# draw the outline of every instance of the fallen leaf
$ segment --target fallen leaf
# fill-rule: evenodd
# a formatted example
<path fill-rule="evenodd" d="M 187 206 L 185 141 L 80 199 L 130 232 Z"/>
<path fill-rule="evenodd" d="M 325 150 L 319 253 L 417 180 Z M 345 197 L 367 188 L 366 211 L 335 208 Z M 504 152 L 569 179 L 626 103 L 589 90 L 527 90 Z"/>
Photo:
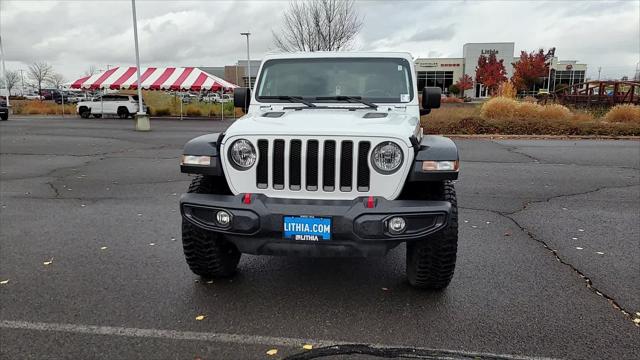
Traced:
<path fill-rule="evenodd" d="M 385 287 L 381 288 L 383 291 L 389 291 L 389 289 Z"/>
<path fill-rule="evenodd" d="M 207 317 L 204 315 L 199 315 L 195 317 L 195 320 L 200 321 L 204 320 Z"/>
<path fill-rule="evenodd" d="M 490 221 L 486 221 L 486 224 L 491 224 L 491 222 Z"/>
<path fill-rule="evenodd" d="M 583 232 L 586 230 L 582 229 L 578 229 L 579 232 Z"/>
<path fill-rule="evenodd" d="M 563 207 L 562 210 L 569 210 L 567 208 Z"/>
<path fill-rule="evenodd" d="M 81 204 L 81 207 L 86 207 L 86 205 L 85 204 Z"/>
<path fill-rule="evenodd" d="M 278 351 L 277 349 L 271 349 L 266 352 L 267 355 L 272 356 L 276 355 Z"/>
<path fill-rule="evenodd" d="M 171 237 L 171 241 L 175 241 L 176 240 L 175 237 Z"/>
<path fill-rule="evenodd" d="M 578 240 L 578 238 L 576 237 L 572 237 L 572 240 Z"/>
<path fill-rule="evenodd" d="M 149 243 L 149 246 L 154 246 L 157 244 L 153 243 Z"/>
<path fill-rule="evenodd" d="M 506 236 L 511 236 L 512 235 L 511 232 L 507 232 L 503 235 Z"/>
<path fill-rule="evenodd" d="M 52 264 L 53 260 L 53 257 L 48 261 L 43 262 L 43 265 L 46 265 L 44 266 Z"/>
<path fill-rule="evenodd" d="M 477 226 L 476 225 L 472 225 L 472 228 L 477 228 Z"/>
<path fill-rule="evenodd" d="M 108 247 L 104 246 L 103 246 L 99 249 L 104 250 L 108 249 Z"/>
<path fill-rule="evenodd" d="M 9 279 L 5 280 L 0 281 L 0 284 L 7 284 L 9 281 Z"/>
<path fill-rule="evenodd" d="M 576 247 L 577 250 L 583 250 L 583 248 L 581 247 Z"/>
<path fill-rule="evenodd" d="M 468 223 L 468 220 L 464 220 L 465 223 Z"/>
<path fill-rule="evenodd" d="M 634 323 L 639 324 L 640 324 L 640 318 L 635 318 L 633 321 Z"/>
<path fill-rule="evenodd" d="M 603 255 L 604 255 L 604 252 L 596 252 L 596 254 Z"/>
<path fill-rule="evenodd" d="M 213 284 L 213 280 L 208 280 L 210 281 L 206 281 L 207 284 Z"/>
<path fill-rule="evenodd" d="M 310 344 L 305 344 L 304 346 L 303 344 L 303 349 L 308 350 L 314 349 L 312 348 L 314 347 Z"/>
<path fill-rule="evenodd" d="M 140 213 L 138 213 L 137 216 L 142 216 L 142 214 Z"/>

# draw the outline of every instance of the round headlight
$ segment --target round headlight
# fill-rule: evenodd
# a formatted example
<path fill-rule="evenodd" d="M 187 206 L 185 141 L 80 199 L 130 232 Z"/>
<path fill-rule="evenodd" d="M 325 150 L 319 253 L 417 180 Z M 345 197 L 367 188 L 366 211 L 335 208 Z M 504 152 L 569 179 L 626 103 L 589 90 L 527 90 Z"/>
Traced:
<path fill-rule="evenodd" d="M 399 169 L 403 160 L 403 153 L 399 145 L 390 141 L 386 141 L 377 145 L 373 150 L 371 159 L 374 167 L 377 171 L 383 174 L 391 174 Z"/>
<path fill-rule="evenodd" d="M 240 170 L 244 170 L 248 169 L 253 166 L 256 161 L 256 152 L 254 147 L 249 140 L 244 139 L 240 139 L 233 142 L 230 147 L 229 156 L 232 164 L 236 169 Z"/>

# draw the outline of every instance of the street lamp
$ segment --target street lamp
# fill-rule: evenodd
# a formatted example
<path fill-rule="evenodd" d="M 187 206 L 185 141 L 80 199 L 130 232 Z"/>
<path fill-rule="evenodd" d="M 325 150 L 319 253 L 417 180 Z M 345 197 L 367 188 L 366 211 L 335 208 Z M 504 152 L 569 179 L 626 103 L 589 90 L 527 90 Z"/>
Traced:
<path fill-rule="evenodd" d="M 251 73 L 250 56 L 249 37 L 251 33 L 249 32 L 244 32 L 239 34 L 246 36 L 247 46 L 247 66 L 248 80 L 250 90 L 252 88 Z"/>
<path fill-rule="evenodd" d="M 138 107 L 138 112 L 136 115 L 136 131 L 147 131 L 151 130 L 150 127 L 149 117 L 147 116 L 145 112 L 141 89 L 141 83 L 139 51 L 137 28 L 137 22 L 136 13 L 135 0 L 132 0 L 132 8 L 133 24 L 136 56 L 137 76 Z"/>

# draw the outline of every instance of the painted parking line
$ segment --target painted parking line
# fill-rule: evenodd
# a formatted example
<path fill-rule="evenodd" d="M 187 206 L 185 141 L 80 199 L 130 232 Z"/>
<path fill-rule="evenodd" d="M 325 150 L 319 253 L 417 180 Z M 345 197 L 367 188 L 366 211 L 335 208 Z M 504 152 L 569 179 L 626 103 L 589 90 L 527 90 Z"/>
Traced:
<path fill-rule="evenodd" d="M 176 330 L 135 328 L 78 324 L 51 323 L 20 321 L 0 320 L 0 328 L 7 329 L 71 333 L 89 335 L 103 335 L 140 338 L 156 338 L 176 340 L 204 341 L 231 344 L 276 346 L 300 348 L 305 344 L 311 344 L 316 348 L 332 346 L 354 344 L 350 342 L 329 340 L 309 339 L 252 335 L 205 332 L 180 331 Z M 437 352 L 454 356 L 486 358 L 494 358 L 514 360 L 546 360 L 550 358 L 524 356 L 488 353 L 480 353 L 441 349 L 412 348 L 416 350 Z M 369 346 L 382 349 L 405 348 L 407 346 L 395 346 L 379 344 L 368 344 Z"/>

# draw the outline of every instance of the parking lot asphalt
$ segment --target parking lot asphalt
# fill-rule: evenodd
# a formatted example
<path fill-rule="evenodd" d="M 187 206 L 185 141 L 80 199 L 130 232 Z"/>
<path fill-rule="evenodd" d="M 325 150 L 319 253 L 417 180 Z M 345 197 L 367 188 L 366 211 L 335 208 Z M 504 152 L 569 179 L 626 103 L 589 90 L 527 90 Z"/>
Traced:
<path fill-rule="evenodd" d="M 640 351 L 640 328 L 632 321 L 640 315 L 640 141 L 589 140 L 457 140 L 463 165 L 457 187 L 461 218 L 458 265 L 451 285 L 443 292 L 416 291 L 405 282 L 404 246 L 395 249 L 382 259 L 325 259 L 243 256 L 235 279 L 204 282 L 188 270 L 182 254 L 178 200 L 191 179 L 179 172 L 178 159 L 183 144 L 192 137 L 225 129 L 231 122 L 153 120 L 151 133 L 135 132 L 130 120 L 22 117 L 0 123 L 0 353 L 2 359 L 45 358 L 254 359 L 281 358 L 302 353 L 307 359 L 323 353 L 301 348 L 306 343 L 318 348 L 336 344 L 334 359 L 366 359 L 410 353 L 420 358 L 503 358 L 635 359 Z M 270 348 L 279 350 L 274 356 L 265 355 Z M 370 354 L 349 355 L 352 350 Z"/>

